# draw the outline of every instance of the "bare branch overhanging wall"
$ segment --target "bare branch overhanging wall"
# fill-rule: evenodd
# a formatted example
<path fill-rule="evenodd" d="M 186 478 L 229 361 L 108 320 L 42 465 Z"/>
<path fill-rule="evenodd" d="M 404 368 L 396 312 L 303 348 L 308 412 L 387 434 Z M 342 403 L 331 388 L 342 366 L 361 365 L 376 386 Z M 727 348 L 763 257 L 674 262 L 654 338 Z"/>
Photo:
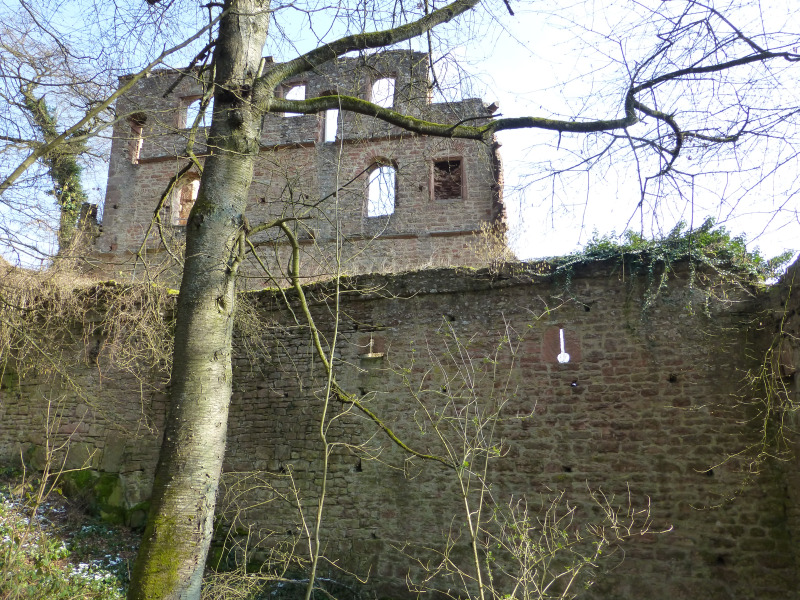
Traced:
<path fill-rule="evenodd" d="M 487 414 L 501 406 L 492 436 L 495 452 L 487 476 L 497 507 L 526 497 L 531 507 L 558 489 L 577 507 L 576 523 L 596 518 L 588 490 L 601 490 L 619 506 L 651 507 L 652 530 L 672 529 L 669 533 L 637 535 L 610 559 L 592 593 L 622 598 L 792 598 L 797 589 L 798 471 L 794 455 L 758 462 L 761 441 L 759 389 L 748 384 L 772 342 L 779 341 L 771 367 L 794 402 L 798 295 L 789 284 L 798 267 L 791 268 L 784 283 L 754 296 L 711 277 L 691 283 L 682 267 L 650 308 L 642 313 L 643 284 L 606 263 L 577 267 L 567 289 L 558 277 L 524 274 L 503 276 L 482 271 L 434 270 L 345 280 L 336 356 L 339 381 L 412 448 L 435 455 L 445 452 L 433 422 L 468 406 Z M 239 335 L 221 511 L 234 532 L 248 524 L 269 545 L 292 542 L 302 531 L 301 509 L 309 512 L 318 500 L 321 459 L 318 432 L 324 375 L 313 357 L 307 329 L 294 323 L 279 294 L 264 292 L 249 295 L 248 305 L 261 324 L 258 331 L 243 325 Z M 407 458 L 366 415 L 340 403 L 335 405 L 327 434 L 338 443 L 331 464 L 323 534 L 329 557 L 358 575 L 370 574 L 369 586 L 396 593 L 404 589 L 410 549 L 445 547 L 449 537 L 456 560 L 466 552 L 459 503 L 451 471 L 435 462 Z M 82 395 L 32 379 L 5 378 L 0 407 L 0 455 L 5 463 L 17 461 L 21 451 L 34 466 L 44 440 L 43 417 L 47 400 L 60 417 L 55 434 L 72 438 L 68 467 L 85 465 L 98 477 L 116 479 L 113 496 L 99 506 L 110 517 L 140 525 L 158 450 L 165 405 L 164 381 L 141 382 L 111 365 L 96 365 L 72 376 L 81 383 Z M 331 339 L 330 288 L 321 283 L 307 292 L 324 338 Z M 476 416 L 463 421 L 437 421 L 447 440 L 460 440 L 458 426 L 468 431 Z"/>

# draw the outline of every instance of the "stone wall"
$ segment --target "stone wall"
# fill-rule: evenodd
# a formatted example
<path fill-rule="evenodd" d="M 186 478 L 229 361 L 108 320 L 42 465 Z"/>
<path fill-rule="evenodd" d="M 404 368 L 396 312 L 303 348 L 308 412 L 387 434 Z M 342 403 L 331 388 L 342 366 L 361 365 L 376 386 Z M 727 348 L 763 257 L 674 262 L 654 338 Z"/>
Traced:
<path fill-rule="evenodd" d="M 457 471 L 401 451 L 367 412 L 331 399 L 324 431 L 332 444 L 322 534 L 327 556 L 383 594 L 401 594 L 408 575 L 418 584 L 423 576 L 407 555 L 429 560 L 448 547 L 449 556 L 469 573 L 469 546 L 457 476 L 480 467 L 480 452 L 464 453 L 463 437 L 494 449 L 487 473 L 493 505 L 499 510 L 526 497 L 534 522 L 542 503 L 559 491 L 576 511 L 569 532 L 601 517 L 589 494 L 600 490 L 626 520 L 629 508 L 650 511 L 650 533 L 636 535 L 603 561 L 591 598 L 756 599 L 797 597 L 798 478 L 795 460 L 758 462 L 760 390 L 746 385 L 775 339 L 789 340 L 776 365 L 780 379 L 794 393 L 796 316 L 780 317 L 795 306 L 798 296 L 788 284 L 759 295 L 680 265 L 664 289 L 611 264 L 598 264 L 549 275 L 444 269 L 385 276 L 366 276 L 343 281 L 339 319 L 333 319 L 332 285 L 312 286 L 307 293 L 325 345 L 336 341 L 337 382 L 413 450 L 454 460 L 461 468 Z M 303 555 L 303 521 L 312 522 L 323 480 L 320 420 L 327 396 L 326 379 L 294 298 L 291 315 L 277 293 L 247 294 L 247 309 L 238 336 L 224 484 L 219 497 L 222 533 L 263 549 L 293 547 Z M 127 519 L 137 519 L 154 468 L 165 401 L 157 381 L 149 388 L 109 368 L 81 373 L 89 403 L 66 394 L 60 431 L 74 434 L 75 461 L 88 456 L 95 472 L 120 474 L 115 503 Z M 56 397 L 52 391 L 25 381 L 3 386 L 0 456 L 6 461 L 41 444 L 42 399 Z M 453 578 L 432 579 L 433 586 L 453 586 Z M 328 566 L 325 576 L 347 578 Z"/>

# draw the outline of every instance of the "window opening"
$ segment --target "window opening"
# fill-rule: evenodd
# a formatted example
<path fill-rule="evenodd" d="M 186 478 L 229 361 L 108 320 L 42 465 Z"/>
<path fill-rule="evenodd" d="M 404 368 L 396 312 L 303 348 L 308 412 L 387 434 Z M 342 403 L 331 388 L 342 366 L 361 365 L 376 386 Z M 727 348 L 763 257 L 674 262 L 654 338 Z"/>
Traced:
<path fill-rule="evenodd" d="M 189 214 L 198 196 L 200 181 L 198 178 L 187 182 L 183 185 L 175 192 L 174 197 L 172 215 L 172 225 L 185 226 L 187 222 Z"/>
<path fill-rule="evenodd" d="M 367 216 L 372 217 L 385 216 L 393 214 L 395 209 L 396 185 L 396 169 L 392 166 L 384 165 L 375 167 L 369 174 L 367 208 Z"/>
<path fill-rule="evenodd" d="M 375 81 L 372 86 L 371 101 L 376 104 L 382 107 L 389 108 L 393 106 L 394 102 L 395 80 L 394 78 L 382 78 Z"/>
<path fill-rule="evenodd" d="M 201 111 L 201 106 L 202 98 L 197 98 L 184 100 L 188 102 L 183 127 L 188 128 L 192 127 L 198 115 Z M 212 97 L 209 104 L 203 112 L 197 127 L 205 127 L 210 126 L 210 115 L 213 114 L 213 105 L 214 101 Z"/>
<path fill-rule="evenodd" d="M 325 113 L 325 121 L 324 142 L 335 142 L 337 138 L 339 110 L 337 109 L 328 109 Z"/>
<path fill-rule="evenodd" d="M 433 166 L 433 194 L 435 200 L 453 200 L 462 198 L 462 185 L 463 181 L 462 172 L 462 161 L 459 159 L 449 159 L 445 160 L 434 161 Z"/>
<path fill-rule="evenodd" d="M 138 164 L 143 144 L 143 131 L 144 121 L 133 119 L 130 121 L 131 131 L 129 143 L 129 155 L 132 164 Z"/>
<path fill-rule="evenodd" d="M 306 100 L 306 85 L 297 85 L 292 87 L 285 92 L 284 98 L 288 100 Z M 289 117 L 304 116 L 300 113 L 292 113 L 288 112 L 283 114 L 285 117 Z"/>
<path fill-rule="evenodd" d="M 559 330 L 560 338 L 560 352 L 557 356 L 557 361 L 562 364 L 570 362 L 570 356 L 565 350 L 565 343 L 564 332 L 563 328 Z"/>

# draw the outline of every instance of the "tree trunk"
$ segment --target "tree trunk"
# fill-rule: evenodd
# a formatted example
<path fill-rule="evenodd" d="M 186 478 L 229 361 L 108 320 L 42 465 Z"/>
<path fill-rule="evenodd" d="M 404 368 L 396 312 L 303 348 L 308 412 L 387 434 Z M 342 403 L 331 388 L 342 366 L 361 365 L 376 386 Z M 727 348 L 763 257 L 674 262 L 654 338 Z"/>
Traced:
<path fill-rule="evenodd" d="M 132 576 L 128 599 L 199 599 L 206 557 L 211 539 L 216 495 L 224 456 L 232 377 L 231 354 L 233 315 L 235 308 L 235 283 L 246 200 L 259 147 L 261 115 L 250 102 L 253 81 L 257 74 L 268 27 L 268 0 L 227 0 L 214 53 L 215 73 L 215 106 L 208 146 L 212 152 L 205 161 L 198 197 L 187 222 L 186 258 L 179 297 L 169 410 L 154 485 L 148 522 Z"/>

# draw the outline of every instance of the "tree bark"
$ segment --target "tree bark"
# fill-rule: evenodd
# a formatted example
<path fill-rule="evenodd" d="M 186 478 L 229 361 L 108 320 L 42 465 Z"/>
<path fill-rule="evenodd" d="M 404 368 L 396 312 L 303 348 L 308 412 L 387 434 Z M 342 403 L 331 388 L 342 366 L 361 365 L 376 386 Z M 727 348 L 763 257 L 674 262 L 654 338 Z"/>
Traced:
<path fill-rule="evenodd" d="M 232 373 L 231 356 L 232 325 L 235 306 L 235 281 L 243 245 L 243 216 L 260 140 L 260 112 L 249 102 L 269 24 L 269 0 L 227 0 L 215 51 L 215 105 L 208 145 L 212 151 L 205 161 L 198 197 L 187 222 L 186 259 L 179 295 L 170 401 L 163 441 L 156 472 L 148 522 L 131 579 L 128 600 L 199 599 L 206 558 L 213 531 L 213 515 L 225 448 Z"/>

